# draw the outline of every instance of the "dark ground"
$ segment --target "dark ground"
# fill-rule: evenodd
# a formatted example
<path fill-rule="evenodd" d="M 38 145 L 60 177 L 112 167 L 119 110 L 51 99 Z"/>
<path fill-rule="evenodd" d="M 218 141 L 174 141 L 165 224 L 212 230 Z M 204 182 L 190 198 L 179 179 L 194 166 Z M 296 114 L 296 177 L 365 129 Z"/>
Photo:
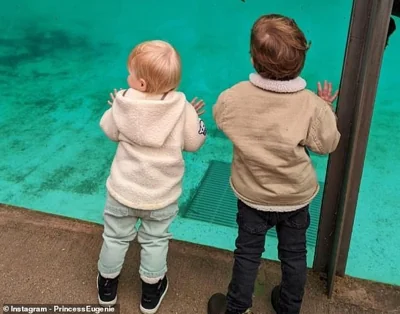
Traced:
<path fill-rule="evenodd" d="M 98 255 L 101 244 L 102 226 L 63 218 L 23 209 L 0 205 L 0 246 L 2 250 L 0 257 L 0 299 L 1 303 L 68 304 L 96 304 L 97 298 L 95 281 Z M 232 253 L 174 241 L 170 245 L 169 265 L 170 290 L 159 312 L 161 314 L 206 313 L 206 306 L 209 296 L 215 292 L 224 292 L 229 281 L 232 264 Z M 302 313 L 322 314 L 367 313 L 400 313 L 400 288 L 347 278 L 338 278 L 334 299 L 330 300 L 324 295 L 324 283 L 317 274 L 310 272 L 305 300 Z M 128 253 L 127 260 L 120 280 L 119 299 L 122 314 L 139 313 L 138 307 L 140 292 L 139 280 L 137 275 L 138 265 L 138 246 L 134 243 Z M 269 303 L 269 295 L 273 286 L 279 283 L 280 275 L 279 263 L 264 261 L 261 268 L 255 290 L 254 305 L 254 314 L 273 313 Z"/>

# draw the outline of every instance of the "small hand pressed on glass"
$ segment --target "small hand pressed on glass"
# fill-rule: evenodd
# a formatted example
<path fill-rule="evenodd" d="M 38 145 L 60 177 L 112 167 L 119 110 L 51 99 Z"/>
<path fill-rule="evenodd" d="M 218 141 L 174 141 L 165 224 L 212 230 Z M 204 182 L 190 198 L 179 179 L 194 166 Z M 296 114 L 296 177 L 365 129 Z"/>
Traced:
<path fill-rule="evenodd" d="M 335 101 L 338 96 L 339 91 L 337 90 L 332 96 L 332 83 L 329 82 L 329 84 L 325 79 L 324 83 L 324 87 L 322 89 L 322 86 L 320 82 L 318 82 L 318 96 L 327 102 L 331 104 Z"/>
<path fill-rule="evenodd" d="M 191 103 L 199 116 L 200 116 L 205 113 L 205 110 L 201 110 L 204 108 L 205 104 L 203 100 L 198 100 L 197 102 L 197 97 L 195 97 L 191 102 Z"/>
<path fill-rule="evenodd" d="M 110 93 L 110 96 L 111 100 L 108 100 L 108 104 L 111 106 L 112 106 L 116 96 L 117 92 L 118 92 L 117 89 L 114 89 L 114 93 Z M 118 89 L 121 90 L 122 90 L 122 88 Z"/>

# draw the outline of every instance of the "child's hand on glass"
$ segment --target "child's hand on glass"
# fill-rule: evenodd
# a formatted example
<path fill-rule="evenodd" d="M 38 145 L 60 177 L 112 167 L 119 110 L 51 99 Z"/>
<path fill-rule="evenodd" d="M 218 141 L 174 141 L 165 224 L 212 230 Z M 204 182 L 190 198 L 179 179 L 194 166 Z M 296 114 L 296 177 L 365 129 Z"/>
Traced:
<path fill-rule="evenodd" d="M 332 83 L 326 81 L 324 82 L 324 86 L 322 89 L 322 85 L 319 81 L 318 84 L 318 96 L 330 104 L 332 104 L 336 99 L 338 95 L 339 91 L 336 91 L 332 96 Z"/>
<path fill-rule="evenodd" d="M 115 88 L 113 93 L 110 93 L 110 98 L 112 99 L 108 101 L 108 103 L 111 107 L 112 106 L 115 99 L 117 92 L 118 94 L 117 88 L 116 90 Z M 122 88 L 119 89 L 122 90 Z"/>
<path fill-rule="evenodd" d="M 195 97 L 191 102 L 191 103 L 196 111 L 199 117 L 200 116 L 203 114 L 204 114 L 205 110 L 202 110 L 205 104 L 203 100 L 201 100 L 197 101 L 197 97 Z"/>

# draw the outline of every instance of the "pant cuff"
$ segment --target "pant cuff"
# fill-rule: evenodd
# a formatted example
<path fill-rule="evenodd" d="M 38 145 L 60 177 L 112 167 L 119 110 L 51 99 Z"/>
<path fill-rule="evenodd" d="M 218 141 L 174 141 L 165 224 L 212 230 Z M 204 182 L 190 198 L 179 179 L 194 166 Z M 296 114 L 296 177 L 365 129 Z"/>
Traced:
<path fill-rule="evenodd" d="M 121 267 L 114 268 L 110 268 L 104 267 L 99 261 L 98 266 L 98 272 L 105 278 L 106 278 L 110 279 L 115 278 L 119 275 L 121 271 Z"/>
<path fill-rule="evenodd" d="M 141 266 L 139 270 L 140 277 L 143 281 L 149 284 L 153 284 L 157 283 L 162 279 L 164 278 L 167 271 L 167 267 L 158 272 L 151 272 L 144 270 Z"/>
<path fill-rule="evenodd" d="M 145 283 L 149 284 L 153 285 L 151 284 L 156 284 L 165 277 L 165 275 L 153 278 L 151 278 L 141 275 L 140 277 Z"/>
<path fill-rule="evenodd" d="M 100 272 L 100 275 L 104 278 L 109 279 L 113 279 L 117 277 L 120 273 L 119 272 L 113 273 L 106 273 Z"/>

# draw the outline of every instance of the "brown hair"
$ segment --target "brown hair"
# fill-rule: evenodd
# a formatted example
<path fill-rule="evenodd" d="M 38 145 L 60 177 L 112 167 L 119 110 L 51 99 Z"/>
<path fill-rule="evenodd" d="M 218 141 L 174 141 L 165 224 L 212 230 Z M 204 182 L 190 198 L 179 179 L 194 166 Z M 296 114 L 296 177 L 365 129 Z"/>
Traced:
<path fill-rule="evenodd" d="M 251 46 L 250 50 L 255 70 L 264 78 L 276 80 L 290 80 L 295 78 L 300 75 L 305 63 L 306 53 L 309 47 L 304 34 L 299 28 L 293 19 L 280 15 L 273 14 L 262 16 L 255 22 L 251 31 Z"/>
<path fill-rule="evenodd" d="M 130 54 L 128 58 L 127 66 L 130 71 L 134 71 L 137 77 L 145 80 L 148 84 L 146 92 L 151 93 L 164 93 L 177 88 L 181 79 L 181 60 L 179 54 L 172 45 L 164 41 L 158 40 L 144 42 L 136 46 Z"/>

